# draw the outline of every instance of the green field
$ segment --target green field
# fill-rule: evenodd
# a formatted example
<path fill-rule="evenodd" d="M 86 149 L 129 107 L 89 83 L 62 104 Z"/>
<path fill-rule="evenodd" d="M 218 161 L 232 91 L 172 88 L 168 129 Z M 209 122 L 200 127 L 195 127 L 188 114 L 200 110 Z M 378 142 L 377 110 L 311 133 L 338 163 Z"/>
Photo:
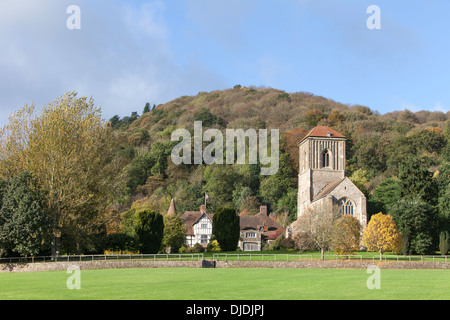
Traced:
<path fill-rule="evenodd" d="M 61 299 L 73 299 L 162 300 L 266 300 L 279 299 L 283 300 L 312 299 L 450 299 L 450 270 L 381 270 L 381 289 L 368 290 L 366 283 L 369 276 L 364 269 L 240 269 L 236 268 L 224 269 L 156 268 L 152 269 L 129 269 L 85 270 L 81 271 L 81 289 L 68 290 L 66 283 L 70 275 L 62 271 L 22 273 L 0 273 L 0 299 L 42 299 L 46 300 Z"/>

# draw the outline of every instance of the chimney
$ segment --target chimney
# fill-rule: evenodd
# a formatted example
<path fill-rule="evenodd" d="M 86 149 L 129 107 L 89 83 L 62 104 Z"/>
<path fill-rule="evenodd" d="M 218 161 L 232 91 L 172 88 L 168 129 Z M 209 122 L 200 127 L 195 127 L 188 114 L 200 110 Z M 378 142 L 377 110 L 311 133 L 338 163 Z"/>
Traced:
<path fill-rule="evenodd" d="M 200 213 L 205 214 L 206 214 L 206 206 L 205 205 L 201 205 L 200 208 Z"/>
<path fill-rule="evenodd" d="M 260 206 L 260 214 L 267 215 L 267 206 Z"/>

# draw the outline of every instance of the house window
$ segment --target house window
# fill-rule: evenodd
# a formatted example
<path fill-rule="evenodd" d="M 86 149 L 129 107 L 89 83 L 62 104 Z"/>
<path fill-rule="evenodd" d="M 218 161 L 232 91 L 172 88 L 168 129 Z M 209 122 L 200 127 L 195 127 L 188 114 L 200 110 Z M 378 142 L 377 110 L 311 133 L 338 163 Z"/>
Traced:
<path fill-rule="evenodd" d="M 246 238 L 256 238 L 256 233 L 254 232 L 246 232 Z"/>
<path fill-rule="evenodd" d="M 201 224 L 201 228 L 204 229 L 208 228 L 207 227 L 207 224 Z"/>
<path fill-rule="evenodd" d="M 341 199 L 339 202 L 340 213 L 344 215 L 354 215 L 354 209 L 355 205 L 354 204 L 350 199 L 344 198 L 345 199 Z"/>
<path fill-rule="evenodd" d="M 208 236 L 206 235 L 201 235 L 201 244 L 207 244 L 208 242 Z"/>
<path fill-rule="evenodd" d="M 330 153 L 326 148 L 322 153 L 322 166 L 323 168 L 328 167 L 330 167 Z"/>

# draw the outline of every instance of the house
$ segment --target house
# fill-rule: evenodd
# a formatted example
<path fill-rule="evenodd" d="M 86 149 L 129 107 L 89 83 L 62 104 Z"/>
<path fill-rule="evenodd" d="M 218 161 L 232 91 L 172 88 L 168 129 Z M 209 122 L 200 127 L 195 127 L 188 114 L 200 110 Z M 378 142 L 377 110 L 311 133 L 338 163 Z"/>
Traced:
<path fill-rule="evenodd" d="M 240 215 L 240 238 L 238 246 L 243 251 L 261 251 L 265 244 L 269 244 L 285 231 L 285 229 L 275 221 L 274 217 L 268 216 L 267 206 L 261 206 L 259 214 L 253 215 Z"/>
<path fill-rule="evenodd" d="M 330 204 L 338 206 L 342 214 L 351 215 L 358 218 L 363 230 L 367 227 L 366 197 L 350 179 L 346 175 L 346 137 L 340 133 L 326 126 L 317 126 L 310 131 L 299 143 L 298 206 L 297 219 L 310 209 L 317 205 L 326 204 Z M 289 235 L 294 231 L 297 221 L 289 228 Z"/>
<path fill-rule="evenodd" d="M 206 207 L 207 206 L 203 205 L 200 207 L 200 211 L 186 211 L 181 217 L 181 219 L 186 228 L 186 246 L 191 247 L 198 243 L 199 244 L 206 247 L 210 240 L 212 235 L 212 222 L 213 214 L 206 214 Z"/>

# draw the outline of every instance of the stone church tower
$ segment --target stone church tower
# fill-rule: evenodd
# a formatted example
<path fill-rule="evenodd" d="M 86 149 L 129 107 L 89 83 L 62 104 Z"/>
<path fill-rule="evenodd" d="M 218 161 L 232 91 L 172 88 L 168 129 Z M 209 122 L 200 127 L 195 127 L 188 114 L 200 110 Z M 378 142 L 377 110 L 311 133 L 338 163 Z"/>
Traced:
<path fill-rule="evenodd" d="M 367 224 L 366 199 L 364 195 L 346 176 L 345 166 L 346 162 L 346 138 L 338 132 L 326 126 L 318 126 L 311 130 L 303 139 L 299 144 L 298 211 L 298 218 L 310 207 L 325 201 L 329 201 L 338 206 L 343 214 L 350 214 L 356 217 L 360 222 L 364 230 Z"/>

